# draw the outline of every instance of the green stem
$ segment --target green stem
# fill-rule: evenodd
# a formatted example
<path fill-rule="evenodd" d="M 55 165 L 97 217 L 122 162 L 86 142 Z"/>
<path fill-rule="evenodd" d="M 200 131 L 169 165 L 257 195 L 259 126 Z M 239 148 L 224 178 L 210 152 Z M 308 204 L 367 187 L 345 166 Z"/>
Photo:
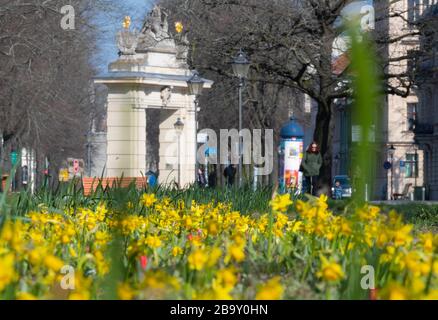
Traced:
<path fill-rule="evenodd" d="M 273 227 L 274 213 L 271 209 L 270 211 L 268 229 L 268 247 L 267 252 L 268 258 L 267 256 L 268 263 L 271 263 L 272 261 L 272 250 L 273 232 Z"/>
<path fill-rule="evenodd" d="M 428 294 L 429 294 L 432 281 L 433 273 L 434 273 L 433 266 L 434 268 L 434 263 L 436 255 L 434 254 L 433 254 L 431 259 L 431 263 L 430 270 L 427 280 L 426 288 L 425 289 L 425 293 Z"/>

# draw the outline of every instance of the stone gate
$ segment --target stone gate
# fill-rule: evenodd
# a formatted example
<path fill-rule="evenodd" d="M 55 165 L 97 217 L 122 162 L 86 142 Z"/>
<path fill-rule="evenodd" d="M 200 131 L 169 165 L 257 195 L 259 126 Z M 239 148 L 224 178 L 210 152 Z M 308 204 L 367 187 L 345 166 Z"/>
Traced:
<path fill-rule="evenodd" d="M 158 171 L 160 184 L 170 184 L 178 180 L 178 158 L 181 160 L 181 185 L 186 185 L 195 181 L 195 148 L 196 144 L 195 123 L 195 97 L 189 94 L 187 82 L 193 74 L 189 69 L 187 62 L 189 46 L 186 36 L 181 33 L 174 36 L 169 32 L 167 14 L 157 5 L 147 18 L 141 32 L 129 29 L 130 21 L 125 21 L 123 30 L 118 33 L 117 40 L 119 51 L 119 59 L 109 65 L 109 72 L 95 79 L 95 84 L 103 84 L 108 87 L 107 110 L 107 148 L 105 177 L 143 177 L 149 170 Z M 179 140 L 174 125 L 179 117 L 184 123 L 184 130 Z M 211 88 L 213 81 L 205 80 L 205 89 Z M 154 110 L 156 117 L 147 117 L 148 110 Z M 158 159 L 156 166 L 146 159 Z M 152 148 L 154 144 L 150 141 L 157 141 L 158 147 Z M 152 157 L 149 152 L 157 152 Z M 152 126 L 157 129 L 153 134 Z M 177 147 L 180 140 L 180 148 Z M 178 149 L 181 153 L 178 157 Z"/>

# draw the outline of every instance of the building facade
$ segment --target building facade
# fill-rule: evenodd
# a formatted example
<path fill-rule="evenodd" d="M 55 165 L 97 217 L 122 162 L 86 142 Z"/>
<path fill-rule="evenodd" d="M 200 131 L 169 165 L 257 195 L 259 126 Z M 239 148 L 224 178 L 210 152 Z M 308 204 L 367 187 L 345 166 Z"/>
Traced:
<path fill-rule="evenodd" d="M 420 21 L 423 26 L 423 35 L 420 39 L 420 50 L 426 53 L 420 60 L 418 64 L 419 84 L 418 93 L 419 97 L 418 112 L 415 121 L 415 135 L 420 147 L 424 154 L 424 183 L 427 188 L 428 198 L 432 200 L 438 200 L 438 38 L 435 31 L 438 30 L 438 1 L 428 1 L 429 5 L 421 12 Z"/>
<path fill-rule="evenodd" d="M 429 77 L 421 84 L 405 85 L 398 76 L 388 80 L 390 86 L 404 90 L 409 87 L 405 95 L 391 94 L 386 96 L 378 112 L 375 140 L 377 163 L 373 174 L 376 178 L 374 185 L 370 186 L 370 198 L 376 200 L 388 200 L 398 195 L 411 199 L 438 199 L 438 179 L 434 173 L 438 171 L 438 107 L 436 75 L 436 52 L 423 65 L 429 69 Z M 394 2 L 380 1 L 373 1 L 377 19 L 382 13 L 390 18 L 376 20 L 375 32 L 391 39 L 399 38 L 403 40 L 389 42 L 380 54 L 385 55 L 389 62 L 386 72 L 390 74 L 409 75 L 416 73 L 418 52 L 422 53 L 431 49 L 422 47 L 422 40 L 418 33 L 422 17 L 436 7 L 436 0 L 402 0 Z M 344 99 L 338 101 L 333 111 L 334 122 L 333 143 L 333 175 L 351 175 L 351 156 L 357 134 L 356 129 L 351 119 L 352 102 Z M 392 155 L 388 149 L 393 149 Z"/>

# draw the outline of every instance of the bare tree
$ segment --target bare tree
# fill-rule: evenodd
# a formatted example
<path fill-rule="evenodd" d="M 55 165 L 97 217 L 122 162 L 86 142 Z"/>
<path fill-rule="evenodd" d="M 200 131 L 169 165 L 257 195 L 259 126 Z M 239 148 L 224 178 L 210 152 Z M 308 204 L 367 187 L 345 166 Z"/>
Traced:
<path fill-rule="evenodd" d="M 200 120 L 202 127 L 207 127 L 218 131 L 222 129 L 233 129 L 238 127 L 238 106 L 237 91 L 239 80 L 233 76 L 231 62 L 241 48 L 245 49 L 250 56 L 252 65 L 250 80 L 245 82 L 243 124 L 245 129 L 274 129 L 275 144 L 279 143 L 279 132 L 292 110 L 303 125 L 310 125 L 308 118 L 303 109 L 303 95 L 299 91 L 276 80 L 264 69 L 258 67 L 259 59 L 253 49 L 242 40 L 249 31 L 243 25 L 244 21 L 252 19 L 254 12 L 250 5 L 242 10 L 237 6 L 208 3 L 201 1 L 165 0 L 160 3 L 169 10 L 171 22 L 182 21 L 191 44 L 190 67 L 197 69 L 206 77 L 215 81 L 215 86 L 201 98 L 201 109 Z M 275 164 L 273 175 L 265 177 L 265 184 L 272 184 L 277 176 Z M 247 166 L 245 174 L 248 178 L 252 177 L 251 167 Z M 277 154 L 274 152 L 274 164 L 277 160 Z M 268 20 L 260 20 L 260 23 L 268 23 Z"/>
<path fill-rule="evenodd" d="M 84 0 L 65 1 L 41 0 L 26 1 L 22 0 L 0 0 L 0 135 L 4 141 L 0 151 L 26 147 L 37 151 L 40 163 L 45 156 L 49 157 L 54 169 L 60 166 L 67 156 L 82 158 L 85 152 L 86 134 L 90 126 L 93 115 L 97 113 L 92 84 L 92 79 L 96 72 L 93 57 L 96 51 L 98 24 L 98 15 L 110 11 L 114 6 L 113 1 L 101 0 L 96 1 Z M 65 5 L 71 5 L 74 9 L 75 28 L 71 30 L 62 29 L 61 22 L 64 16 L 60 9 Z M 0 152 L 4 160 L 4 152 Z"/>
<path fill-rule="evenodd" d="M 274 85 L 278 88 L 291 88 L 309 96 L 318 104 L 318 109 L 314 139 L 320 143 L 324 159 L 322 174 L 322 184 L 330 185 L 332 160 L 331 141 L 333 108 L 336 100 L 352 97 L 351 83 L 349 80 L 347 55 L 342 68 L 333 65 L 333 54 L 335 41 L 347 31 L 340 22 L 345 9 L 352 1 L 348 0 L 323 1 L 319 0 L 294 1 L 286 0 L 265 1 L 259 0 L 166 0 L 165 4 L 172 9 L 174 19 L 183 21 L 186 25 L 192 45 L 191 53 L 193 66 L 205 71 L 214 72 L 221 80 L 232 79 L 228 63 L 239 48 L 243 48 L 248 54 L 252 62 L 250 80 L 251 86 L 260 86 L 256 91 L 260 96 L 254 98 L 252 89 L 247 92 L 254 100 L 253 108 L 260 108 L 258 112 L 251 113 L 252 117 L 257 117 L 256 125 L 274 126 L 269 119 L 279 105 L 275 102 L 277 97 L 272 96 L 269 103 L 260 103 L 260 97 L 266 98 L 263 88 L 267 85 Z M 376 21 L 376 32 L 370 32 L 374 39 L 379 56 L 379 70 L 382 70 L 381 83 L 381 93 L 397 95 L 405 97 L 411 93 L 414 86 L 414 79 L 406 67 L 397 68 L 396 65 L 405 66 L 412 58 L 413 53 L 407 54 L 393 49 L 421 33 L 417 22 L 409 20 L 405 6 L 396 5 L 402 0 L 389 1 L 379 0 L 374 2 Z M 409 28 L 400 28 L 399 32 L 390 32 L 387 25 L 395 19 L 405 19 Z"/>

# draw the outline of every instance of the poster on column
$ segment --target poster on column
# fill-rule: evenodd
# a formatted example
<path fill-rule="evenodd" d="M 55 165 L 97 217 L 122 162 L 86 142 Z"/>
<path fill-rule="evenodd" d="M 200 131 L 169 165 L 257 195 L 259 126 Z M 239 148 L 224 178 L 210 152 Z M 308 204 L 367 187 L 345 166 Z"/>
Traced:
<path fill-rule="evenodd" d="M 302 177 L 300 172 L 300 168 L 301 162 L 303 158 L 303 151 L 304 145 L 303 140 L 299 139 L 294 139 L 285 141 L 284 167 L 284 171 L 285 187 L 288 189 L 300 189 L 302 184 Z"/>

